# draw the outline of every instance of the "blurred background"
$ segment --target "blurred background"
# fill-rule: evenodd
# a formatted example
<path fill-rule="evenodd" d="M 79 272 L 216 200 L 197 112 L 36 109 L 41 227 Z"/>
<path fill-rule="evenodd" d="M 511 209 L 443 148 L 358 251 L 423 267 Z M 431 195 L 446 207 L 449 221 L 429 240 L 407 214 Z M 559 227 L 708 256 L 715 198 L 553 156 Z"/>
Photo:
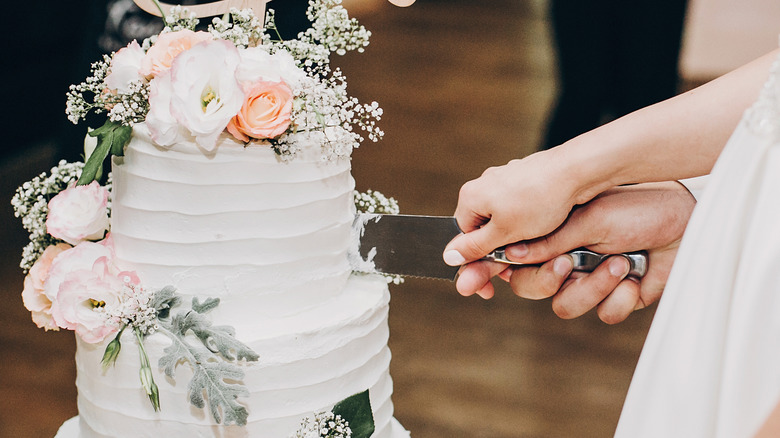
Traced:
<path fill-rule="evenodd" d="M 378 101 L 386 113 L 381 123 L 386 135 L 382 143 L 365 145 L 353 153 L 353 171 L 359 190 L 375 189 L 398 200 L 404 213 L 446 215 L 454 211 L 460 186 L 488 168 L 557 144 L 613 118 L 709 80 L 776 47 L 780 30 L 780 2 L 765 0 L 582 1 L 578 0 L 419 0 L 409 8 L 398 8 L 383 0 L 344 0 L 345 6 L 374 34 L 364 54 L 351 54 L 333 61 L 345 71 L 351 92 L 363 101 Z M 655 307 L 635 313 L 623 324 L 606 326 L 591 313 L 572 321 L 559 320 L 552 312 L 549 301 L 522 301 L 502 284 L 493 300 L 459 297 L 451 282 L 410 279 L 392 289 L 390 317 L 396 416 L 415 437 L 611 437 Z M 4 140 L 0 146 L 0 358 L 0 437 L 52 437 L 63 421 L 77 414 L 73 333 L 36 329 L 21 301 L 23 275 L 17 265 L 27 238 L 9 203 L 16 187 L 63 159 L 80 160 L 85 125 L 71 126 L 64 113 L 66 87 L 87 77 L 90 62 L 141 34 L 156 32 L 155 22 L 121 1 L 80 0 L 73 2 L 44 2 L 41 8 L 9 21 L 9 59 L 2 70 L 6 101 Z M 276 0 L 272 3 L 289 33 L 301 25 L 305 1 Z"/>

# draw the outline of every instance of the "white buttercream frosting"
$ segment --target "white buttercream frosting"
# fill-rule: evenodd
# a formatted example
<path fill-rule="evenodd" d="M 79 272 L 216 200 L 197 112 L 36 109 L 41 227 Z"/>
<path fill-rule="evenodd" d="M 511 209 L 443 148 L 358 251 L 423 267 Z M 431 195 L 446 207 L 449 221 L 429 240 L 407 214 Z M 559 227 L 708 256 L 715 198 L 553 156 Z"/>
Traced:
<path fill-rule="evenodd" d="M 259 354 L 259 361 L 241 364 L 250 396 L 239 401 L 250 410 L 247 427 L 216 427 L 208 411 L 190 406 L 186 389 L 191 373 L 186 363 L 177 368 L 175 380 L 168 378 L 153 365 L 169 342 L 167 337 L 153 334 L 144 341 L 160 393 L 161 412 L 154 412 L 138 381 L 139 356 L 132 336 L 125 334 L 117 365 L 103 372 L 100 364 L 105 345 L 91 345 L 78 341 L 77 355 L 79 420 L 68 427 L 81 437 L 287 437 L 296 430 L 303 417 L 327 409 L 348 396 L 369 389 L 376 425 L 375 437 L 409 436 L 393 419 L 392 384 L 389 374 L 387 310 L 389 295 L 384 277 L 352 275 L 348 259 L 354 210 L 352 195 L 354 187 L 349 160 L 322 161 L 317 137 L 300 134 L 301 155 L 290 162 L 281 162 L 269 146 L 239 143 L 223 134 L 213 154 L 204 152 L 191 142 L 164 148 L 152 144 L 144 125 L 138 125 L 124 155 L 113 162 L 112 234 L 118 263 L 125 269 L 136 269 L 145 286 L 154 289 L 173 284 L 184 297 L 220 297 L 220 307 L 209 314 L 215 325 L 233 325 L 237 338 Z"/>

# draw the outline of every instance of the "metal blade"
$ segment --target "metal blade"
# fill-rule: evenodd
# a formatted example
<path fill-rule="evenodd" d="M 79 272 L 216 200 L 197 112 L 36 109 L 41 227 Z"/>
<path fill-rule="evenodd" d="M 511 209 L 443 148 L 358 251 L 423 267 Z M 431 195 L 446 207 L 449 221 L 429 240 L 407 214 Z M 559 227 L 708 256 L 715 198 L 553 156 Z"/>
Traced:
<path fill-rule="evenodd" d="M 355 221 L 360 237 L 359 253 L 364 261 L 372 262 L 376 272 L 388 274 L 454 280 L 459 268 L 446 265 L 441 257 L 446 245 L 461 232 L 454 217 L 395 215 L 358 214 Z"/>

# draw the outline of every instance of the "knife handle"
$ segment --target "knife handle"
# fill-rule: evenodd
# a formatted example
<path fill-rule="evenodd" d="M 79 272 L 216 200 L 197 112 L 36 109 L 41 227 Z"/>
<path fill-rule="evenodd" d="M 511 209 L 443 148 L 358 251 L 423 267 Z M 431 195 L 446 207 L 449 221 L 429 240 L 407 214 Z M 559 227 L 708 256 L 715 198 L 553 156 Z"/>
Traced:
<path fill-rule="evenodd" d="M 579 249 L 567 253 L 572 257 L 574 266 L 573 269 L 579 271 L 592 272 L 604 259 L 613 255 L 620 255 L 626 258 L 630 264 L 630 269 L 628 275 L 638 278 L 642 278 L 647 273 L 647 256 L 646 252 L 642 251 L 618 254 L 601 254 L 585 249 Z M 524 265 L 525 263 L 514 262 L 507 259 L 504 248 L 500 248 L 488 255 L 483 259 L 497 262 L 516 265 Z"/>

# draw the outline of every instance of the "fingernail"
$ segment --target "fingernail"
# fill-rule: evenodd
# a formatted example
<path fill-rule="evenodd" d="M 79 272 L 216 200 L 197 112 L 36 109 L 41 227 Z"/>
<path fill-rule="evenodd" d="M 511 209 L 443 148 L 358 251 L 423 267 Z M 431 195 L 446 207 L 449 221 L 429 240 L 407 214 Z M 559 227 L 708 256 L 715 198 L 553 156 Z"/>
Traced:
<path fill-rule="evenodd" d="M 451 266 L 459 266 L 464 264 L 466 260 L 459 251 L 455 250 L 449 250 L 444 252 L 443 257 L 445 263 Z"/>
<path fill-rule="evenodd" d="M 521 258 L 526 256 L 529 252 L 528 244 L 521 243 L 508 246 L 506 250 L 513 258 Z"/>
<path fill-rule="evenodd" d="M 616 277 L 622 277 L 626 275 L 628 271 L 628 264 L 626 260 L 622 257 L 615 257 L 610 260 L 609 265 L 609 270 L 612 275 Z"/>
<path fill-rule="evenodd" d="M 557 276 L 562 277 L 569 275 L 573 267 L 572 259 L 568 256 L 562 256 L 564 257 L 559 257 L 554 261 L 553 266 L 553 271 Z"/>

